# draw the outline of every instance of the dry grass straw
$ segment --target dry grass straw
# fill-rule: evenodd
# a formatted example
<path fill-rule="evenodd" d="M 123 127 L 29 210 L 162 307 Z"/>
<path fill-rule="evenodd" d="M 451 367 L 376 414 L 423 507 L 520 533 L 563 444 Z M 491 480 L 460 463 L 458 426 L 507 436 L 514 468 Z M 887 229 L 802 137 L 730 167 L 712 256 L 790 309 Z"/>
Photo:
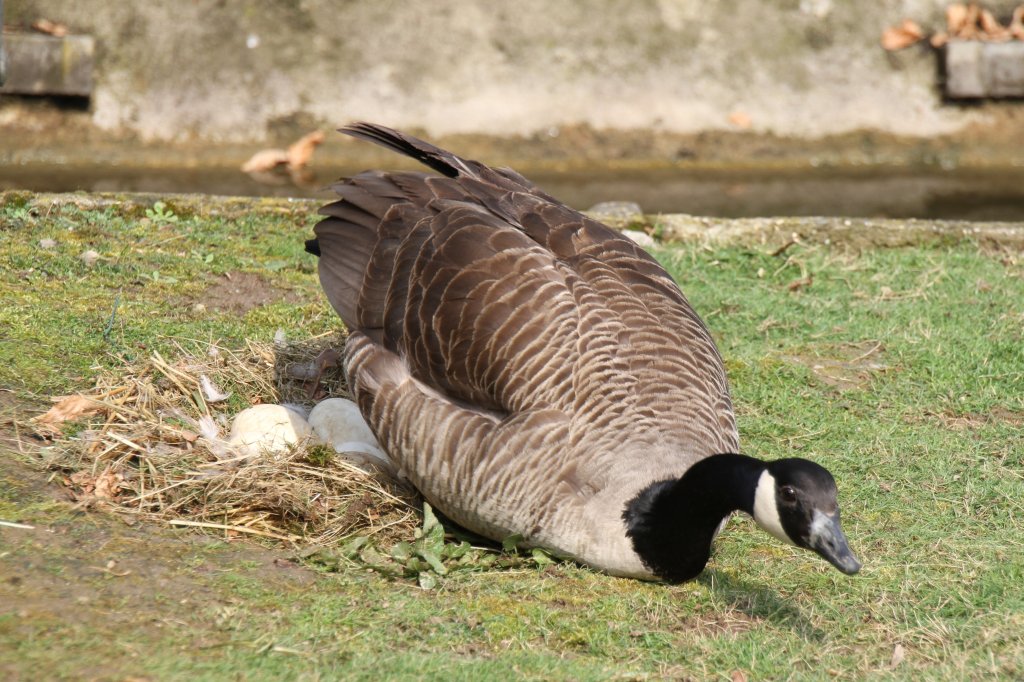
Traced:
<path fill-rule="evenodd" d="M 177 341 L 173 361 L 156 352 L 143 362 L 99 377 L 93 390 L 82 394 L 97 408 L 84 428 L 72 436 L 57 436 L 47 465 L 59 472 L 81 505 L 107 505 L 114 510 L 180 526 L 195 527 L 292 543 L 328 544 L 353 535 L 378 535 L 380 540 L 411 538 L 417 522 L 415 493 L 378 472 L 361 469 L 322 445 L 299 444 L 284 454 L 242 458 L 217 436 L 226 437 L 233 414 L 253 404 L 285 402 L 307 406 L 326 395 L 346 396 L 343 375 L 335 363 L 318 372 L 326 349 L 340 348 L 344 340 L 332 335 L 297 344 L 247 342 L 245 349 L 232 350 L 196 342 Z M 204 376 L 220 391 L 203 390 Z"/>

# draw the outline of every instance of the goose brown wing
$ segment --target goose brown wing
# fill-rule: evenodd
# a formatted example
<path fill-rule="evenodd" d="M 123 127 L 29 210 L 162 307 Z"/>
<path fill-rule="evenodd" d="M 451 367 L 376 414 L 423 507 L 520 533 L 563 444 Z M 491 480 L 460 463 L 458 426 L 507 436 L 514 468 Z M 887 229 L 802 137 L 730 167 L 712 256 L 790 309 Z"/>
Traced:
<path fill-rule="evenodd" d="M 465 160 L 415 138 L 373 124 L 358 124 L 342 130 L 416 158 L 447 177 L 429 177 L 413 173 L 364 173 L 336 188 L 342 200 L 323 209 L 328 216 L 316 229 L 323 288 L 345 322 L 405 358 L 413 375 L 450 397 L 480 407 L 510 412 L 545 407 L 596 413 L 632 404 L 655 423 L 689 418 L 693 428 L 685 437 L 705 440 L 719 430 L 733 444 L 735 431 L 724 372 L 709 333 L 667 273 L 644 251 L 614 231 L 553 200 L 515 172 Z M 691 415 L 674 414 L 673 406 L 687 399 Z"/>
<path fill-rule="evenodd" d="M 565 288 L 563 268 L 549 251 L 478 203 L 463 197 L 464 191 L 450 180 L 413 174 L 365 173 L 335 187 L 342 199 L 321 209 L 327 217 L 315 227 L 321 282 L 328 298 L 350 330 L 358 330 L 405 359 L 414 377 L 454 399 L 486 409 L 513 412 L 556 403 L 564 392 L 575 349 L 576 324 L 573 300 Z"/>

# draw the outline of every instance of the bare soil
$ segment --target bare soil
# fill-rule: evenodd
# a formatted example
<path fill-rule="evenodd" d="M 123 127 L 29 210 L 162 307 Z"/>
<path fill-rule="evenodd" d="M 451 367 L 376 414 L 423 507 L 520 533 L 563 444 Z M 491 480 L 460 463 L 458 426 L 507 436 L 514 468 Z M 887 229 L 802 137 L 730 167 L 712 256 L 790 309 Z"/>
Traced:
<path fill-rule="evenodd" d="M 92 654 L 75 674 L 77 679 L 146 679 L 145 670 L 132 665 L 141 650 L 173 638 L 185 650 L 214 646 L 230 637 L 230 620 L 239 600 L 216 579 L 221 575 L 242 570 L 262 583 L 285 590 L 300 589 L 316 580 L 315 573 L 289 560 L 284 553 L 252 544 L 135 522 L 131 516 L 101 513 L 74 503 L 68 491 L 30 460 L 40 456 L 42 442 L 27 439 L 14 422 L 44 409 L 5 390 L 0 390 L 0 520 L 30 527 L 0 526 L 0 641 L 15 642 L 55 638 L 67 633 L 86 634 L 100 646 L 113 646 L 108 656 Z M 0 679 L 18 680 L 25 667 L 6 655 L 0 658 Z"/>
<path fill-rule="evenodd" d="M 243 314 L 257 307 L 277 302 L 295 303 L 300 299 L 295 292 L 275 286 L 258 274 L 237 271 L 225 274 L 203 292 L 197 301 L 209 309 L 238 314 Z"/>

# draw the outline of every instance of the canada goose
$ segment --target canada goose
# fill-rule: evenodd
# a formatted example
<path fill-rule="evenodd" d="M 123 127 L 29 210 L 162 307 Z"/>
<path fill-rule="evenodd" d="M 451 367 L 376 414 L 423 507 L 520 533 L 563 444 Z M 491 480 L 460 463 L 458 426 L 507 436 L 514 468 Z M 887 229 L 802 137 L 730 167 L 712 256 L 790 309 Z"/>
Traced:
<path fill-rule="evenodd" d="M 539 546 L 612 574 L 677 582 L 694 578 L 705 568 L 716 531 L 734 510 L 744 511 L 778 539 L 812 550 L 849 575 L 860 569 L 840 527 L 835 481 L 826 469 L 802 458 L 767 462 L 741 455 L 725 370 L 709 331 L 664 269 L 635 243 L 554 199 L 512 170 L 491 168 L 380 125 L 357 123 L 340 130 L 421 161 L 442 176 L 411 172 L 366 171 L 333 187 L 342 199 L 326 206 L 306 249 L 319 257 L 319 277 L 328 299 L 350 331 L 344 365 L 355 401 L 383 448 L 430 503 L 465 528 L 497 541 L 518 534 L 524 546 Z"/>

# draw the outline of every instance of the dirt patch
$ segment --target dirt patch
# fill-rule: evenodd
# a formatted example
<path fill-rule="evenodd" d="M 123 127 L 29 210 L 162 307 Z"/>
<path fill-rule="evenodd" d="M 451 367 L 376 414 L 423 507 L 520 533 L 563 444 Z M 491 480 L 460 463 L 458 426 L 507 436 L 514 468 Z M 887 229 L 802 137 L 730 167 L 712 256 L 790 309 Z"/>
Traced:
<path fill-rule="evenodd" d="M 927 416 L 939 422 L 945 428 L 955 431 L 973 430 L 994 424 L 1004 424 L 1012 426 L 1024 426 L 1024 413 L 998 407 L 987 413 L 967 413 L 959 414 L 949 410 L 933 413 L 927 413 Z"/>
<path fill-rule="evenodd" d="M 21 399 L 12 391 L 5 389 L 0 389 L 0 452 L 6 449 L 17 450 L 22 436 L 18 423 L 26 415 L 35 411 L 42 412 L 45 408 L 32 402 Z"/>
<path fill-rule="evenodd" d="M 739 635 L 754 629 L 760 620 L 738 609 L 732 609 L 720 614 L 705 614 L 689 616 L 682 619 L 676 629 L 688 632 L 693 631 L 699 632 L 704 635 L 714 637 Z"/>
<path fill-rule="evenodd" d="M 70 503 L 53 501 L 67 496 L 33 468 L 0 451 L 0 504 L 18 510 L 16 521 L 26 527 L 0 527 L 0 622 L 0 642 L 28 642 L 42 637 L 52 641 L 80 638 L 84 632 L 94 641 L 104 643 L 93 651 L 68 654 L 84 659 L 74 677 L 81 679 L 122 679 L 147 672 L 134 662 L 142 650 L 173 638 L 184 647 L 214 645 L 231 638 L 229 616 L 243 601 L 218 581 L 220 575 L 244 567 L 245 575 L 284 592 L 307 588 L 316 581 L 316 574 L 285 559 L 284 554 L 245 543 L 229 544 L 215 538 L 139 524 L 130 526 L 112 515 L 77 513 Z M 10 659 L 0 663 L 0 678 L 24 680 L 25 663 Z"/>
<path fill-rule="evenodd" d="M 821 350 L 822 355 L 781 355 L 782 359 L 789 363 L 802 365 L 810 370 L 814 377 L 826 385 L 841 392 L 863 389 L 876 374 L 891 370 L 890 366 L 880 361 L 885 350 L 881 341 L 866 340 L 858 342 L 830 346 Z"/>
<path fill-rule="evenodd" d="M 240 314 L 244 314 L 255 308 L 277 302 L 297 303 L 302 299 L 297 293 L 276 286 L 257 274 L 237 271 L 228 273 L 218 279 L 216 283 L 207 288 L 196 302 L 211 310 Z"/>

